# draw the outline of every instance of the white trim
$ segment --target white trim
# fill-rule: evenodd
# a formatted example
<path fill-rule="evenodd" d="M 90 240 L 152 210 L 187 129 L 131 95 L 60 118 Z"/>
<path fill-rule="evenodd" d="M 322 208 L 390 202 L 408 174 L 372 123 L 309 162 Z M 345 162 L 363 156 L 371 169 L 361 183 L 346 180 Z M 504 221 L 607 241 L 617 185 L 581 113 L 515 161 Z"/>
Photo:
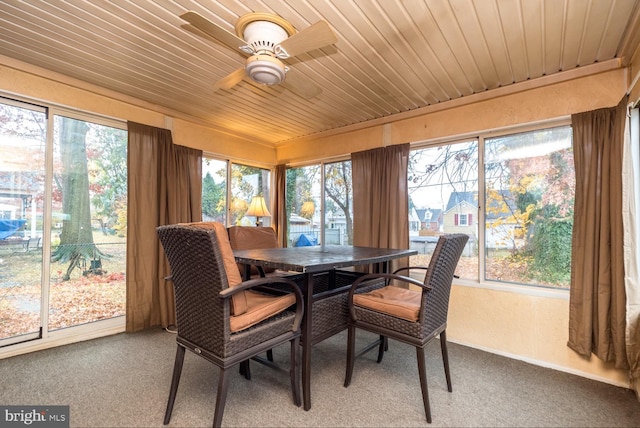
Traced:
<path fill-rule="evenodd" d="M 10 345 L 5 348 L 0 348 L 0 360 L 6 358 L 78 342 L 120 333 L 125 332 L 125 316 L 118 317 L 54 331 L 49 332 L 47 338 L 38 339 L 21 343 Z"/>
<path fill-rule="evenodd" d="M 456 279 L 453 285 L 464 287 L 479 288 L 483 289 L 517 294 L 538 297 L 551 298 L 565 300 L 569 300 L 570 292 L 569 288 L 559 288 L 547 287 L 539 285 L 530 285 L 511 283 L 500 283 L 488 281 L 483 281 L 481 282 L 470 280 L 461 279 Z"/>

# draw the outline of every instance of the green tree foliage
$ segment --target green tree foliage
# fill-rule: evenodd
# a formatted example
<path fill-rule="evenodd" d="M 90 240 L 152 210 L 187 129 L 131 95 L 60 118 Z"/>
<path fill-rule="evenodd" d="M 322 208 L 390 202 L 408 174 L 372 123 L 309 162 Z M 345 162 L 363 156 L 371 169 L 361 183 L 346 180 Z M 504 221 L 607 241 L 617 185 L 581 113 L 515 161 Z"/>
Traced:
<path fill-rule="evenodd" d="M 92 140 L 91 149 L 87 151 L 87 158 L 90 168 L 89 172 L 90 178 L 90 189 L 92 196 L 91 202 L 96 209 L 95 213 L 105 233 L 110 230 L 114 230 L 122 236 L 126 236 L 127 175 L 127 133 L 123 130 L 102 126 L 89 125 L 92 132 Z"/>
<path fill-rule="evenodd" d="M 533 272 L 534 277 L 546 283 L 551 283 L 563 286 L 570 286 L 571 257 L 572 237 L 573 221 L 572 217 L 564 218 L 547 218 L 541 217 L 535 224 L 535 232 L 533 236 L 531 246 L 533 258 Z"/>
<path fill-rule="evenodd" d="M 226 184 L 223 182 L 217 185 L 209 172 L 207 174 L 203 177 L 202 194 L 202 205 L 203 215 L 207 216 L 220 222 L 224 214 L 225 204 L 224 205 Z"/>

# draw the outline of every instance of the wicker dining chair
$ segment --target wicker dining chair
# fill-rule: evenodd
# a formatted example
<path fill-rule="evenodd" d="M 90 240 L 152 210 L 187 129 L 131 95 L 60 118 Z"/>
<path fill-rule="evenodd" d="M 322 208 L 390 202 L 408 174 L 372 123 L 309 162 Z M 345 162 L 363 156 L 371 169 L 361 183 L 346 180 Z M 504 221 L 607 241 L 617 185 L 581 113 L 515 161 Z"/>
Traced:
<path fill-rule="evenodd" d="M 303 314 L 303 303 L 301 291 L 293 281 L 278 277 L 257 279 L 242 282 L 228 239 L 227 231 L 222 224 L 210 222 L 202 225 L 190 224 L 159 226 L 157 232 L 170 265 L 171 277 L 175 291 L 177 326 L 177 349 L 170 391 L 164 421 L 165 425 L 169 423 L 175 400 L 186 349 L 219 367 L 220 371 L 217 392 L 213 426 L 220 426 L 223 416 L 231 368 L 272 348 L 290 341 L 290 363 L 288 371 L 295 405 L 301 406 L 299 355 L 300 327 Z M 272 283 L 291 289 L 291 293 L 267 294 L 255 291 L 255 287 Z M 272 363 L 264 362 L 274 368 Z"/>
<path fill-rule="evenodd" d="M 276 232 L 272 227 L 238 226 L 232 226 L 227 229 L 232 250 L 254 249 L 277 248 L 278 244 Z M 264 277 L 268 274 L 276 270 L 272 268 L 264 268 L 260 266 L 250 266 L 250 273 L 251 277 L 257 276 Z M 240 269 L 241 275 L 245 276 L 246 265 L 242 264 L 238 264 L 238 268 Z"/>
<path fill-rule="evenodd" d="M 257 249 L 275 248 L 279 247 L 275 230 L 269 226 L 264 227 L 252 226 L 232 226 L 227 229 L 229 240 L 232 250 Z M 269 274 L 275 272 L 275 268 L 265 268 L 261 266 L 248 266 L 238 262 L 238 267 L 244 280 L 257 277 L 265 277 Z M 240 373 L 250 380 L 251 374 L 249 360 L 240 364 Z M 272 350 L 267 350 L 267 359 L 273 362 L 273 354 Z"/>
<path fill-rule="evenodd" d="M 355 357 L 355 339 L 356 327 L 381 335 L 378 353 L 378 364 L 382 361 L 388 337 L 416 347 L 419 375 L 424 407 L 428 424 L 432 421 L 429 401 L 425 361 L 425 346 L 439 334 L 448 392 L 452 392 L 452 388 L 446 342 L 446 330 L 449 299 L 454 272 L 469 237 L 463 234 L 448 234 L 439 238 L 428 267 L 403 267 L 390 274 L 371 274 L 365 275 L 356 280 L 349 291 L 348 300 L 350 315 L 348 334 L 347 365 L 344 386 L 348 387 L 351 382 Z M 383 288 L 366 293 L 355 294 L 356 289 L 375 278 L 386 278 L 388 284 L 392 281 L 405 285 L 412 284 L 418 287 L 420 291 L 389 284 Z M 424 283 L 398 273 L 406 270 L 408 274 L 413 269 L 426 270 Z"/>

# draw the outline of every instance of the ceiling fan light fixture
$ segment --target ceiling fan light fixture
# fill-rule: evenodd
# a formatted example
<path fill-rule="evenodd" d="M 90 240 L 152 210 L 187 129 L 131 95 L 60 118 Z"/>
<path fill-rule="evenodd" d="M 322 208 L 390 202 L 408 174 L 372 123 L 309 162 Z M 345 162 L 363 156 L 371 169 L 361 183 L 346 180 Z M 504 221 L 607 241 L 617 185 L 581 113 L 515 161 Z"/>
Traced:
<path fill-rule="evenodd" d="M 268 55 L 264 55 L 256 54 L 247 59 L 246 68 L 245 66 L 246 73 L 252 80 L 258 83 L 268 85 L 273 85 L 281 83 L 285 79 L 286 69 L 283 63 L 278 59 Z"/>

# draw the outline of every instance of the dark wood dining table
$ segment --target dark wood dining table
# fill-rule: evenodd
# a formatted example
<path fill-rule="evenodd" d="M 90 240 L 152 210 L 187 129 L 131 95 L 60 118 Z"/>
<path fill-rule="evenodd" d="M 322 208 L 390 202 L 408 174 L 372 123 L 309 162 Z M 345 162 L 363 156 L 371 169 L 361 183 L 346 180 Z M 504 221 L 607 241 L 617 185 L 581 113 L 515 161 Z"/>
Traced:
<path fill-rule="evenodd" d="M 347 273 L 341 273 L 340 268 L 365 265 L 372 265 L 371 272 L 387 272 L 389 261 L 418 254 L 416 250 L 377 248 L 336 245 L 319 245 L 317 246 L 239 250 L 234 251 L 236 262 L 244 264 L 248 266 L 252 265 L 299 273 L 303 276 L 299 282 L 304 296 L 305 313 L 302 323 L 302 379 L 304 406 L 305 411 L 311 409 L 311 389 L 310 385 L 311 359 L 311 348 L 313 344 L 337 332 L 333 331 L 325 332 L 321 337 L 313 339 L 313 306 L 319 295 L 314 295 L 314 283 L 322 276 L 324 282 L 333 283 L 339 278 L 344 278 Z M 348 286 L 342 286 L 333 291 L 346 294 Z"/>

